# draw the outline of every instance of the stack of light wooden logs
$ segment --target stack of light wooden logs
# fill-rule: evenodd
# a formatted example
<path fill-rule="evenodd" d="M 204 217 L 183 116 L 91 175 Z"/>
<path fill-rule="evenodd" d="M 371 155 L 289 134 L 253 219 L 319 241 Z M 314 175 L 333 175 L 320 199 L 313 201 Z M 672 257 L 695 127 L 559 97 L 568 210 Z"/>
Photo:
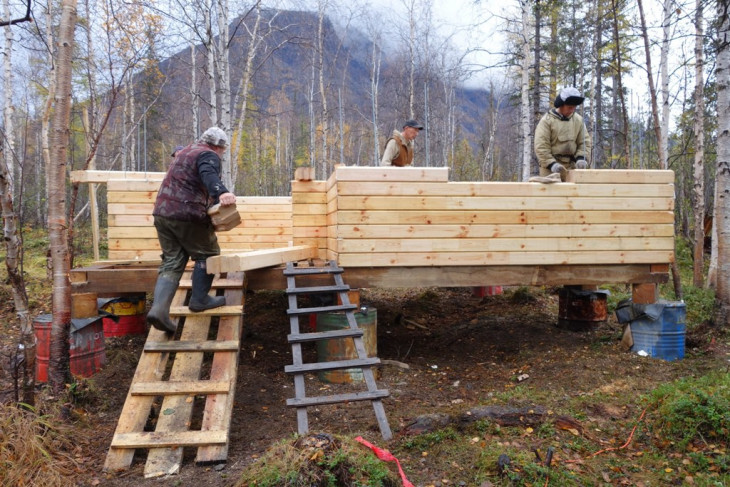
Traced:
<path fill-rule="evenodd" d="M 296 246 L 316 247 L 319 258 L 336 260 L 342 267 L 509 266 L 551 265 L 664 264 L 673 262 L 674 209 L 674 172 L 655 170 L 595 170 L 571 171 L 568 182 L 551 184 L 506 182 L 448 182 L 448 168 L 337 167 L 328 181 L 313 180 L 311 168 L 301 169 L 292 184 L 291 197 L 239 197 L 237 203 L 243 222 L 236 228 L 218 235 L 224 254 Z M 127 179 L 121 174 L 108 178 L 108 214 L 109 260 L 159 260 L 159 248 L 151 214 L 162 173 L 143 179 Z"/>
<path fill-rule="evenodd" d="M 294 245 L 316 245 L 323 257 L 337 260 L 342 267 L 379 267 L 608 264 L 669 263 L 673 258 L 674 240 L 674 176 L 672 171 L 646 170 L 588 170 L 571 172 L 569 182 L 552 184 L 503 182 L 448 182 L 447 168 L 339 167 L 328 181 L 296 181 L 292 182 Z M 324 243 L 321 224 L 327 223 L 327 237 Z"/>

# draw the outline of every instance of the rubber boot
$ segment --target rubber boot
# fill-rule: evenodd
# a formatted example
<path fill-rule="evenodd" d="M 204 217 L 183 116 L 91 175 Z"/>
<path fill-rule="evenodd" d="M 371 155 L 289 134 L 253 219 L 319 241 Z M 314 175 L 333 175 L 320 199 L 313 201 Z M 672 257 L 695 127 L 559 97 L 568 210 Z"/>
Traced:
<path fill-rule="evenodd" d="M 191 297 L 188 306 L 191 311 L 197 312 L 209 309 L 220 307 L 225 305 L 225 297 L 212 297 L 208 295 L 215 275 L 207 273 L 206 265 L 204 261 L 196 261 L 194 265 L 192 276 L 192 288 Z"/>
<path fill-rule="evenodd" d="M 171 304 L 178 287 L 178 281 L 169 278 L 163 275 L 159 275 L 156 284 L 154 292 L 153 304 L 147 315 L 147 321 L 153 326 L 159 330 L 174 334 L 178 326 L 171 320 L 169 313 Z"/>

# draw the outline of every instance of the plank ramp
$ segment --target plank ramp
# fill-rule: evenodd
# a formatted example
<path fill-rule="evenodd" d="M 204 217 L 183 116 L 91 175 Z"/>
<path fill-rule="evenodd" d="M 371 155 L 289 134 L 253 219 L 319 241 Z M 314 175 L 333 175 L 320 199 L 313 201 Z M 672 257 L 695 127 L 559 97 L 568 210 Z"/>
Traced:
<path fill-rule="evenodd" d="M 104 470 L 120 470 L 130 468 L 136 449 L 148 449 L 144 473 L 146 478 L 178 473 L 182 463 L 183 447 L 197 447 L 196 464 L 221 463 L 227 461 L 229 438 L 241 337 L 245 282 L 243 273 L 237 273 L 222 280 L 226 304 L 219 315 L 213 309 L 203 313 L 190 312 L 185 305 L 190 284 L 189 278 L 182 280 L 171 307 L 176 311 L 173 320 L 178 321 L 178 330 L 174 337 L 156 329 L 151 328 L 128 393 L 104 466 Z M 149 431 L 147 427 L 149 417 L 154 419 L 154 431 Z M 202 409 L 202 417 L 194 417 L 193 411 Z M 153 407 L 158 398 L 162 399 L 160 407 Z M 204 377 L 203 370 L 210 370 L 208 377 Z M 219 289 L 215 280 L 212 289 Z M 203 400 L 200 408 L 194 406 Z"/>

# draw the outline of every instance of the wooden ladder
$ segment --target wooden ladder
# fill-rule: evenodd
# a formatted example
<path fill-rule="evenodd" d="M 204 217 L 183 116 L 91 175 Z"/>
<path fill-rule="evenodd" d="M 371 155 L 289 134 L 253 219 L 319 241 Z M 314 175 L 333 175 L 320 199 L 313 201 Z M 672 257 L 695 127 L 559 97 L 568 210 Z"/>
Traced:
<path fill-rule="evenodd" d="M 227 457 L 242 327 L 245 280 L 243 273 L 229 273 L 226 278 L 214 280 L 213 289 L 224 289 L 226 306 L 196 313 L 190 311 L 185 304 L 188 289 L 192 286 L 189 276 L 182 280 L 173 300 L 170 312 L 171 318 L 179 324 L 174 336 L 151 327 L 130 387 L 104 466 L 104 470 L 122 470 L 130 467 L 136 449 L 149 449 L 144 471 L 145 478 L 178 473 L 182 464 L 183 446 L 197 446 L 196 464 L 224 463 Z M 213 338 L 209 337 L 216 329 L 210 325 L 213 317 L 218 317 L 217 335 Z M 153 432 L 145 428 L 149 418 L 157 419 Z M 194 417 L 193 410 L 202 412 L 202 418 Z M 155 408 L 155 400 L 162 397 L 161 405 Z M 192 430 L 191 423 L 199 426 Z M 194 408 L 196 401 L 201 407 Z"/>
<path fill-rule="evenodd" d="M 377 389 L 372 367 L 380 363 L 379 358 L 368 358 L 363 339 L 363 331 L 357 324 L 354 313 L 358 306 L 350 303 L 348 295 L 349 286 L 344 284 L 342 274 L 344 270 L 336 265 L 336 261 L 330 261 L 327 267 L 295 267 L 292 262 L 288 262 L 284 271 L 287 280 L 288 310 L 291 332 L 288 336 L 288 341 L 292 346 L 293 364 L 285 367 L 285 371 L 294 375 L 295 398 L 287 399 L 287 406 L 297 408 L 298 434 L 305 434 L 309 431 L 307 407 L 311 406 L 369 400 L 372 404 L 384 440 L 390 440 L 392 435 L 384 410 L 382 399 L 389 396 L 388 390 Z M 305 387 L 305 373 L 310 373 L 349 368 L 361 368 L 368 391 L 315 397 L 307 397 Z M 344 338 L 352 338 L 359 358 L 354 359 L 304 364 L 302 356 L 301 343 Z M 300 333 L 299 316 L 327 312 L 344 312 L 349 326 L 347 329 L 322 332 Z M 335 294 L 339 296 L 341 305 L 303 308 L 298 307 L 297 296 L 304 294 Z M 334 279 L 335 285 L 308 287 L 296 287 L 296 276 L 328 275 Z"/>

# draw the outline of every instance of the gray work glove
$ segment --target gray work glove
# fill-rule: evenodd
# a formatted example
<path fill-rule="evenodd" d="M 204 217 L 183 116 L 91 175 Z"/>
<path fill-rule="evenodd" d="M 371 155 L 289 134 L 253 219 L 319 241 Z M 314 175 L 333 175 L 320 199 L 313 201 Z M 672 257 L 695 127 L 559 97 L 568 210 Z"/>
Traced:
<path fill-rule="evenodd" d="M 588 167 L 588 163 L 587 162 L 584 158 L 581 157 L 577 159 L 575 165 L 576 165 L 576 169 L 585 169 Z"/>
<path fill-rule="evenodd" d="M 565 167 L 561 164 L 557 162 L 556 162 L 551 165 L 550 171 L 554 173 L 563 173 L 566 171 Z"/>

